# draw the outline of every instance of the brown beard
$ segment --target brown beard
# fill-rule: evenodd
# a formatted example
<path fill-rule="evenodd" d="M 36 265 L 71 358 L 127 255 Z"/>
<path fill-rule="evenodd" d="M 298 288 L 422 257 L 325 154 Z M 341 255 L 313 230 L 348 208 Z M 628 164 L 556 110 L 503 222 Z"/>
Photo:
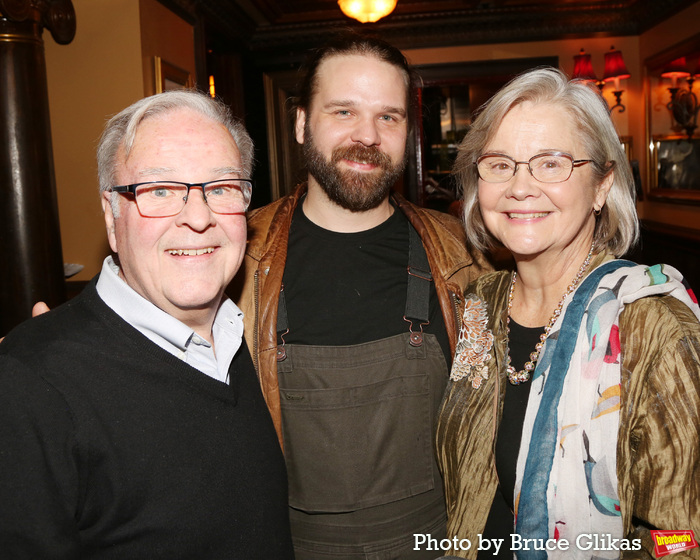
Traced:
<path fill-rule="evenodd" d="M 362 212 L 378 207 L 388 196 L 390 190 L 403 171 L 405 164 L 405 159 L 393 166 L 390 157 L 375 146 L 365 146 L 359 143 L 355 143 L 349 146 L 339 146 L 334 149 L 329 160 L 318 150 L 307 122 L 305 129 L 303 151 L 308 171 L 314 178 L 332 201 L 342 207 L 353 212 Z M 372 172 L 364 173 L 349 169 L 341 170 L 337 164 L 344 159 L 368 163 L 379 167 Z"/>

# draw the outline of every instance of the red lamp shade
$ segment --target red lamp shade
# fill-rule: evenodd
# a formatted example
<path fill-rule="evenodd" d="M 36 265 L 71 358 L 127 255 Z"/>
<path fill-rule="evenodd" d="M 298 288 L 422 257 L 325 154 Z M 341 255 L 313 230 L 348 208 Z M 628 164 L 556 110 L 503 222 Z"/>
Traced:
<path fill-rule="evenodd" d="M 614 46 L 611 46 L 611 49 L 605 55 L 605 64 L 603 80 L 606 82 L 617 80 L 630 78 L 631 75 L 626 67 L 622 54 L 620 50 L 615 50 Z"/>
<path fill-rule="evenodd" d="M 572 78 L 587 81 L 597 82 L 598 81 L 592 66 L 590 54 L 586 54 L 584 49 L 581 49 L 579 55 L 575 55 L 574 58 L 575 63 Z"/>
<path fill-rule="evenodd" d="M 687 70 L 686 61 L 685 57 L 680 57 L 670 62 L 663 70 L 661 77 L 664 78 L 670 78 L 672 81 L 672 87 L 676 88 L 677 80 L 678 78 L 682 78 L 690 76 L 690 74 Z"/>

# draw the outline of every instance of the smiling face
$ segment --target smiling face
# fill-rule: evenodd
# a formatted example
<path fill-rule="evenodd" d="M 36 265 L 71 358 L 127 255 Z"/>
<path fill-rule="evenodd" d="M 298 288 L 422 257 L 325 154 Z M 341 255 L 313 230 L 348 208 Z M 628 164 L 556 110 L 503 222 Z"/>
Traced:
<path fill-rule="evenodd" d="M 335 55 L 324 60 L 318 68 L 315 92 L 307 115 L 303 109 L 298 109 L 296 125 L 296 139 L 303 144 L 308 169 L 310 188 L 320 187 L 333 202 L 351 211 L 358 212 L 377 207 L 388 195 L 389 190 L 404 169 L 407 131 L 407 84 L 398 68 L 371 55 Z"/>
<path fill-rule="evenodd" d="M 246 238 L 245 215 L 220 215 L 212 213 L 204 202 L 201 189 L 193 188 L 184 209 L 176 216 L 164 218 L 144 218 L 140 214 L 132 196 L 118 195 L 119 217 L 114 216 L 110 202 L 111 193 L 104 193 L 102 201 L 110 246 L 118 254 L 122 277 L 131 288 L 164 311 L 194 328 L 213 319 L 225 288 L 238 270 L 244 254 Z M 124 185 L 147 181 L 166 180 L 194 183 L 230 178 L 240 178 L 241 161 L 238 149 L 226 127 L 191 109 L 177 109 L 145 119 L 139 126 L 132 149 L 125 160 L 121 147 L 117 157 L 116 177 L 118 184 Z"/>
<path fill-rule="evenodd" d="M 595 224 L 594 209 L 602 208 L 614 177 L 610 172 L 599 185 L 594 182 L 591 164 L 575 167 L 569 180 L 559 183 L 544 184 L 534 179 L 524 164 L 520 164 L 514 177 L 505 183 L 488 183 L 480 179 L 478 190 L 479 206 L 486 226 L 490 233 L 512 251 L 516 259 L 545 254 L 556 256 L 587 254 L 593 239 Z M 544 152 L 560 151 L 570 154 L 575 159 L 589 159 L 571 116 L 565 109 L 557 105 L 526 102 L 512 108 L 503 119 L 494 136 L 484 149 L 484 153 L 501 153 L 521 162 Z"/>

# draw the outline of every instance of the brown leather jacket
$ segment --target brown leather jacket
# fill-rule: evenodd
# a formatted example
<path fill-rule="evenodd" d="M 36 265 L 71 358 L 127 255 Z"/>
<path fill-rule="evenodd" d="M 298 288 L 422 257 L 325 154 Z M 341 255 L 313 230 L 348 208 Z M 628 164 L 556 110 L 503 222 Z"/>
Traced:
<path fill-rule="evenodd" d="M 288 234 L 294 211 L 307 188 L 303 183 L 290 195 L 252 212 L 248 215 L 248 246 L 243 264 L 229 292 L 244 313 L 245 337 L 258 373 L 263 393 L 279 437 L 282 444 L 281 415 L 276 356 L 277 344 L 276 324 L 278 302 L 287 255 Z M 469 283 L 491 268 L 484 256 L 467 252 L 465 235 L 460 220 L 446 214 L 418 207 L 394 192 L 391 199 L 407 217 L 421 237 L 428 256 L 445 322 L 452 352 L 454 351 L 460 327 L 462 292 Z"/>

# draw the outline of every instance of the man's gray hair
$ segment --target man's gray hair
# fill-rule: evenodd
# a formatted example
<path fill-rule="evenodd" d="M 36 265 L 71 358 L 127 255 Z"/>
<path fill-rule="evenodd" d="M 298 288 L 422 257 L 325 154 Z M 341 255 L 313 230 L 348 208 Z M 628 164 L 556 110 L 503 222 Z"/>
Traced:
<path fill-rule="evenodd" d="M 101 193 L 116 185 L 117 156 L 122 145 L 125 159 L 129 155 L 139 126 L 145 119 L 183 108 L 194 110 L 222 125 L 229 131 L 239 151 L 241 158 L 243 178 L 250 178 L 253 170 L 254 160 L 254 147 L 252 139 L 241 122 L 233 116 L 229 108 L 223 102 L 197 90 L 173 90 L 141 99 L 111 118 L 106 125 L 98 145 L 97 156 L 99 185 Z M 112 198 L 113 211 L 115 204 L 115 198 Z"/>
<path fill-rule="evenodd" d="M 613 173 L 614 180 L 605 205 L 596 220 L 594 236 L 597 251 L 606 249 L 618 257 L 625 254 L 635 243 L 639 235 L 638 217 L 636 211 L 634 181 L 627 158 L 609 114 L 607 104 L 595 87 L 581 81 L 570 81 L 564 73 L 557 69 L 548 67 L 531 70 L 515 78 L 498 92 L 482 107 L 459 148 L 453 171 L 463 191 L 464 205 L 464 220 L 468 238 L 475 248 L 482 250 L 494 247 L 494 239 L 486 229 L 478 204 L 478 176 L 475 163 L 495 134 L 503 119 L 510 110 L 525 102 L 549 104 L 563 108 L 571 118 L 571 124 L 581 140 L 586 151 L 585 158 L 592 160 L 594 185 L 598 185 L 608 173 Z"/>

